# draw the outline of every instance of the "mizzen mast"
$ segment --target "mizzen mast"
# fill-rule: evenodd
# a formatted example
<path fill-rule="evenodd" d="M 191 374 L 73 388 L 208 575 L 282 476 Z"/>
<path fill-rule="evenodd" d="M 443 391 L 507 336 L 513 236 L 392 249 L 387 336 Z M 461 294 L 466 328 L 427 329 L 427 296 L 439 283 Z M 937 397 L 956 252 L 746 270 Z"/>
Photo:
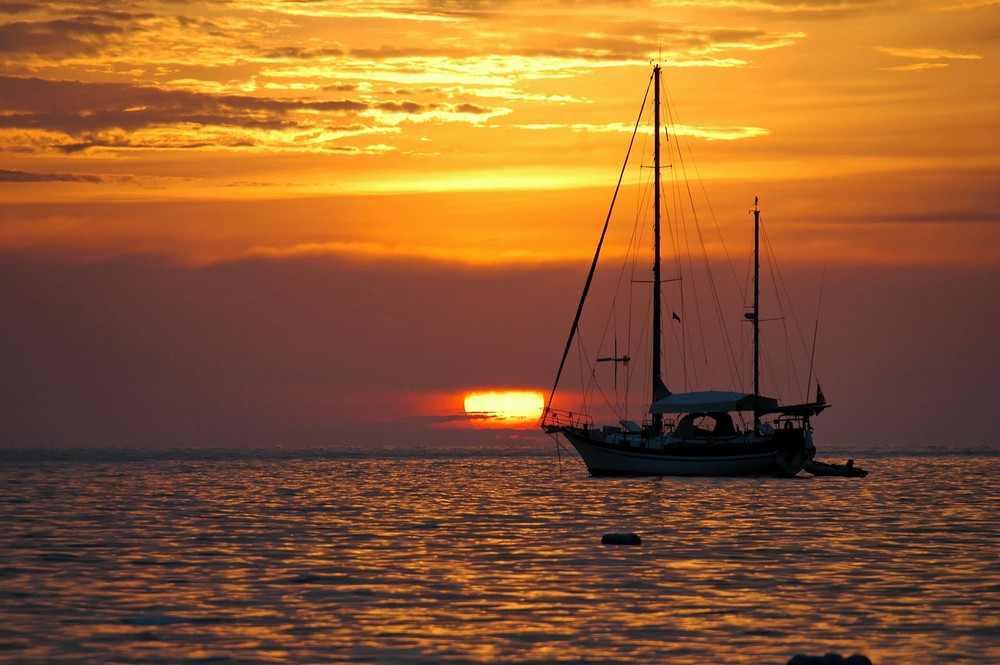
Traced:
<path fill-rule="evenodd" d="M 760 415 L 756 402 L 760 395 L 759 384 L 759 276 L 760 265 L 759 256 L 759 218 L 760 214 L 759 205 L 759 198 L 755 196 L 754 213 L 754 295 L 752 315 L 750 316 L 753 326 L 753 394 L 755 399 L 754 420 L 754 428 L 755 432 L 759 431 Z"/>

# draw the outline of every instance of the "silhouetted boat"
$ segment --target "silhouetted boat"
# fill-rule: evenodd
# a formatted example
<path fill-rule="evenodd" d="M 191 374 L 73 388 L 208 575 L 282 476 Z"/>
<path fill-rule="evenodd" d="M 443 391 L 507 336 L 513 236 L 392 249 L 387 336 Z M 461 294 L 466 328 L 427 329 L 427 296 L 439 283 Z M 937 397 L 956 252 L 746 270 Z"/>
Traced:
<path fill-rule="evenodd" d="M 753 325 L 753 391 L 723 390 L 671 393 L 663 380 L 662 337 L 661 256 L 661 179 L 660 66 L 654 66 L 651 81 L 654 93 L 654 198 L 653 263 L 651 283 L 652 309 L 651 332 L 651 391 L 647 395 L 648 412 L 641 425 L 624 417 L 615 424 L 595 426 L 590 414 L 553 409 L 552 403 L 578 328 L 612 215 L 608 214 L 542 420 L 543 430 L 553 436 L 562 435 L 575 448 L 592 475 L 697 475 L 720 476 L 751 475 L 793 476 L 815 455 L 810 419 L 828 407 L 817 384 L 816 401 L 781 407 L 777 400 L 760 394 L 759 296 L 760 248 L 760 209 L 754 200 L 754 292 L 752 309 L 743 316 Z M 595 360 L 614 363 L 617 378 L 618 366 L 627 366 L 631 358 L 616 349 L 612 355 Z M 674 312 L 671 319 L 681 321 Z"/>
<path fill-rule="evenodd" d="M 853 459 L 849 459 L 846 464 L 831 464 L 811 459 L 805 461 L 803 469 L 812 475 L 821 476 L 865 477 L 868 475 L 868 471 L 854 465 Z"/>

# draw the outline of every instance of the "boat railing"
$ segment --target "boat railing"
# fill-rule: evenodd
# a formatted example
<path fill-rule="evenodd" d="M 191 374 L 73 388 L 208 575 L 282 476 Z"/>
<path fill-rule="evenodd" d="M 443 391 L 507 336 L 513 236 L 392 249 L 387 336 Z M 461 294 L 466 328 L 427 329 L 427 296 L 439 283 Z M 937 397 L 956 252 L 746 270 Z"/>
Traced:
<path fill-rule="evenodd" d="M 545 413 L 542 422 L 543 429 L 553 431 L 563 427 L 570 427 L 586 429 L 593 429 L 594 425 L 592 417 L 586 414 L 575 413 L 568 411 L 549 408 Z"/>
<path fill-rule="evenodd" d="M 670 433 L 674 431 L 676 427 L 676 419 L 664 418 L 661 424 L 662 433 Z M 642 427 L 643 431 L 652 431 L 655 427 L 653 419 L 647 418 L 642 421 Z"/>
<path fill-rule="evenodd" d="M 802 429 L 805 425 L 805 421 L 803 417 L 796 415 L 790 415 L 788 416 L 779 416 L 773 423 L 774 429 Z"/>

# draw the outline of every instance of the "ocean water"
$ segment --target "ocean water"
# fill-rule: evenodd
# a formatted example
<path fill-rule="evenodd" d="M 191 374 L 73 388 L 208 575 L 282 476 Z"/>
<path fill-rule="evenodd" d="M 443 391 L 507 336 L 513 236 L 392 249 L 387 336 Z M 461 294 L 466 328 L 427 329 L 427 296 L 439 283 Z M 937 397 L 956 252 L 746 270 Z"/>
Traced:
<path fill-rule="evenodd" d="M 869 478 L 720 479 L 712 478 L 591 479 L 579 465 L 540 449 L 447 451 L 384 449 L 367 452 L 199 453 L 86 452 L 0 455 L 0 662 L 177 663 L 764 663 L 782 665 L 794 654 L 864 653 L 876 664 L 1000 664 L 1000 454 L 859 455 Z M 644 541 L 637 547 L 601 545 L 603 533 L 636 532 Z"/>

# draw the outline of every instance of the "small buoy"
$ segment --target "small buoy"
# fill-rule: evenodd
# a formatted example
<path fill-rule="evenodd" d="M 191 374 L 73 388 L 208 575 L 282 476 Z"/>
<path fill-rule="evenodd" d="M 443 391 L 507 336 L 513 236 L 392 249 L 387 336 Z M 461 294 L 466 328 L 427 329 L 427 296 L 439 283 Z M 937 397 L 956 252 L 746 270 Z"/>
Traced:
<path fill-rule="evenodd" d="M 837 653 L 828 653 L 823 656 L 810 656 L 802 654 L 798 654 L 794 656 L 788 661 L 787 665 L 872 665 L 872 661 L 865 656 L 860 654 L 855 654 L 846 658 Z"/>
<path fill-rule="evenodd" d="M 602 536 L 602 544 L 625 545 L 641 545 L 641 539 L 637 534 L 631 533 L 609 533 Z"/>

